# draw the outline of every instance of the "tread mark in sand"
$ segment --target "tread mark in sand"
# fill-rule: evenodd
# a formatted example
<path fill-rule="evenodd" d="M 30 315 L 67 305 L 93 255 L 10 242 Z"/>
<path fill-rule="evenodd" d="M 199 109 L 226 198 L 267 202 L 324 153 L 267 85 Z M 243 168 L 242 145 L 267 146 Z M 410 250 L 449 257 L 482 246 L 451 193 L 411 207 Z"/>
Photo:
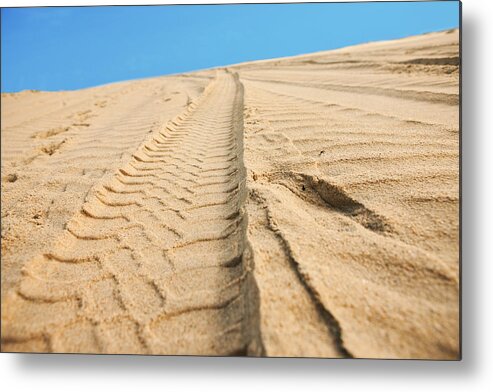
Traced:
<path fill-rule="evenodd" d="M 66 230 L 54 243 L 49 252 L 26 263 L 18 289 L 5 299 L 2 345 L 15 351 L 40 351 L 226 355 L 250 353 L 257 335 L 251 323 L 255 321 L 255 289 L 251 273 L 249 250 L 245 240 L 246 220 L 243 210 L 245 195 L 245 170 L 243 166 L 243 88 L 236 75 L 222 71 L 207 87 L 202 95 L 164 128 L 151 134 L 126 163 L 110 176 L 105 178 L 90 191 L 82 208 L 67 224 Z"/>

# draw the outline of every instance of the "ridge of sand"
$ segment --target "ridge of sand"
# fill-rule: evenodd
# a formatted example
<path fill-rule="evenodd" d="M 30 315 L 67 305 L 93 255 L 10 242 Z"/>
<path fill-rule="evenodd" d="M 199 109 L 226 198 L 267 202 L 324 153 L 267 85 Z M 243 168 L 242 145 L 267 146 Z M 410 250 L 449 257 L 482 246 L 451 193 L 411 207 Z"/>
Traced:
<path fill-rule="evenodd" d="M 222 69 L 112 84 L 78 91 L 2 94 L 2 351 L 13 351 L 403 358 L 457 358 L 459 352 L 459 161 L 458 30 L 452 30 L 385 42 L 379 42 L 294 57 L 239 64 Z"/>

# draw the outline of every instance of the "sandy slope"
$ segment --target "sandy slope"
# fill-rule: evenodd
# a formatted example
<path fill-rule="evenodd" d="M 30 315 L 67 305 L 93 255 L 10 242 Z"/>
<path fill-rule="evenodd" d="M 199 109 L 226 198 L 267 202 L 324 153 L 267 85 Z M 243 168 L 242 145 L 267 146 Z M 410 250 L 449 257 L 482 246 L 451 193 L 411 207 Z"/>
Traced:
<path fill-rule="evenodd" d="M 458 30 L 454 30 L 294 57 L 241 64 L 222 69 L 115 84 L 72 92 L 26 92 L 2 95 L 2 351 L 104 352 L 127 353 L 410 358 L 457 358 L 459 354 L 459 167 Z"/>

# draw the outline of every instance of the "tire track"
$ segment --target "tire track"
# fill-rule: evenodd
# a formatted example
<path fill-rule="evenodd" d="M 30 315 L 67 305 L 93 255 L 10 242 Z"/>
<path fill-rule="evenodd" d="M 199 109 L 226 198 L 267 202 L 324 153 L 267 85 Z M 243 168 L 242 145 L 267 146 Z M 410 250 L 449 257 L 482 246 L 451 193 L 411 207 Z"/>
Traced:
<path fill-rule="evenodd" d="M 255 302 L 256 289 L 250 273 L 252 268 L 245 237 L 246 219 L 243 208 L 245 193 L 242 135 L 243 92 L 237 76 L 221 72 L 207 87 L 201 97 L 163 129 L 150 134 L 125 165 L 105 177 L 90 190 L 81 209 L 67 224 L 63 233 L 54 243 L 49 251 L 26 264 L 20 284 L 3 302 L 2 346 L 7 350 L 20 351 L 40 350 L 45 351 L 221 355 L 262 353 L 256 325 L 258 307 Z"/>

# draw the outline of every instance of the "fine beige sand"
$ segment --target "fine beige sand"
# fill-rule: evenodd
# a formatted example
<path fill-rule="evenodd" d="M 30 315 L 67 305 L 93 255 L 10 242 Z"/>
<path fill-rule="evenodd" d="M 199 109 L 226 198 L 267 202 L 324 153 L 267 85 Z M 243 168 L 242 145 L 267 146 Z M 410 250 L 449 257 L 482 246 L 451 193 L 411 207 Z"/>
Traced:
<path fill-rule="evenodd" d="M 459 32 L 451 30 L 392 41 L 371 43 L 314 54 L 240 64 L 218 69 L 119 83 L 75 91 L 2 93 L 1 120 L 2 351 L 332 357 L 457 359 L 459 354 Z"/>

